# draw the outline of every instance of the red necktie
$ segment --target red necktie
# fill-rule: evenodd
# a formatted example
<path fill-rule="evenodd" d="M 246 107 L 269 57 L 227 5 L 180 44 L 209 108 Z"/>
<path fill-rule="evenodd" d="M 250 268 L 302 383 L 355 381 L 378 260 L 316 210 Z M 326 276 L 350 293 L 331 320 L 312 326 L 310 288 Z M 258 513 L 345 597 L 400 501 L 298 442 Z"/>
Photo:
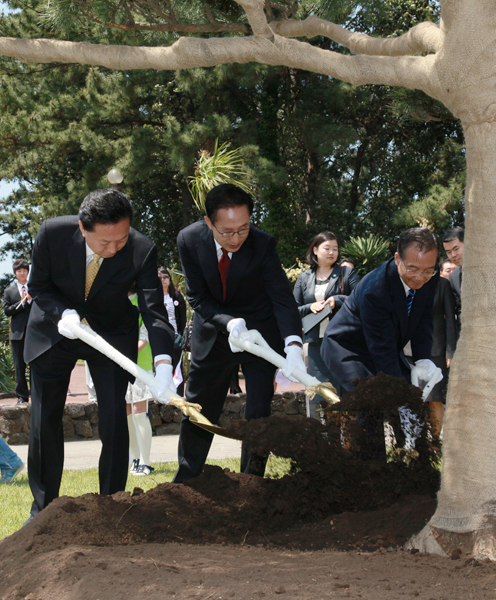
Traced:
<path fill-rule="evenodd" d="M 228 253 L 223 247 L 222 250 L 222 256 L 219 261 L 218 266 L 221 277 L 223 292 L 223 302 L 226 298 L 226 284 L 228 269 L 229 271 L 230 259 Z"/>

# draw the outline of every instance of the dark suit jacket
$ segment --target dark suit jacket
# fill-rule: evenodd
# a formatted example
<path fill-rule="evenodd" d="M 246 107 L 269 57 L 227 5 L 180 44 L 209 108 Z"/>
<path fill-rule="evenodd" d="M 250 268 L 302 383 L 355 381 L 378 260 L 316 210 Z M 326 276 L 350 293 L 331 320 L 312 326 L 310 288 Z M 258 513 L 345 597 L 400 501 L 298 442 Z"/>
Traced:
<path fill-rule="evenodd" d="M 16 282 L 5 290 L 3 301 L 4 303 L 4 311 L 6 316 L 11 317 L 9 340 L 20 340 L 24 338 L 27 323 L 31 308 L 31 304 L 26 301 L 24 304 L 20 304 L 21 298 Z"/>
<path fill-rule="evenodd" d="M 149 334 L 149 340 L 153 354 L 173 354 L 173 334 L 163 302 L 163 291 L 157 272 L 157 255 L 155 246 L 151 240 L 131 228 L 128 240 L 125 246 L 111 258 L 104 259 L 86 301 L 84 300 L 85 286 L 86 256 L 85 241 L 79 230 L 77 216 L 65 216 L 43 221 L 35 241 L 29 287 L 33 302 L 26 334 L 25 361 L 29 362 L 50 348 L 62 338 L 57 329 L 57 324 L 65 309 L 76 309 L 81 318 L 86 318 L 90 326 L 106 340 L 131 359 L 136 360 L 137 352 L 138 312 L 128 299 L 128 293 L 133 283 L 136 287 L 140 312 Z"/>
<path fill-rule="evenodd" d="M 433 316 L 433 337 L 432 356 L 436 357 L 440 356 L 450 360 L 453 356 L 455 351 L 457 338 L 457 331 L 455 313 L 455 304 L 449 281 L 440 276 L 434 299 L 432 312 Z"/>
<path fill-rule="evenodd" d="M 359 282 L 359 278 L 354 269 L 347 267 L 340 267 L 337 263 L 331 274 L 330 280 L 325 292 L 324 300 L 332 296 L 335 298 L 335 308 L 331 314 L 331 318 L 335 315 L 344 302 Z M 295 284 L 294 291 L 294 296 L 298 305 L 298 309 L 301 319 L 311 313 L 310 307 L 315 301 L 316 269 L 310 269 L 299 276 Z M 320 323 L 305 334 L 304 341 L 311 343 L 320 343 L 319 335 Z M 340 282 L 340 276 L 342 272 L 343 292 L 341 295 Z"/>
<path fill-rule="evenodd" d="M 186 325 L 187 319 L 187 311 L 186 302 L 183 296 L 179 290 L 176 290 L 176 296 L 173 300 L 174 302 L 178 301 L 178 305 L 174 305 L 174 309 L 177 329 L 179 334 L 183 334 Z"/>
<path fill-rule="evenodd" d="M 301 335 L 301 322 L 289 282 L 283 270 L 277 253 L 275 240 L 272 236 L 252 226 L 249 235 L 239 250 L 232 255 L 226 283 L 226 301 L 222 301 L 222 286 L 214 238 L 203 219 L 180 231 L 178 238 L 178 247 L 186 283 L 187 298 L 195 313 L 191 343 L 191 351 L 200 361 L 207 356 L 219 335 L 227 336 L 226 324 L 233 318 L 244 318 L 248 329 L 258 329 L 272 348 L 281 353 L 283 349 L 283 339 L 290 335 Z"/>
<path fill-rule="evenodd" d="M 408 316 L 406 295 L 393 258 L 385 263 L 364 277 L 346 301 L 336 316 L 329 324 L 322 343 L 321 354 L 331 373 L 335 385 L 345 385 L 347 390 L 352 389 L 352 383 L 355 378 L 381 372 L 398 377 L 406 375 L 402 366 L 402 348 L 411 340 L 413 360 L 431 358 L 432 336 L 432 306 L 439 275 L 435 275 L 416 292 L 412 306 L 410 316 Z"/>
<path fill-rule="evenodd" d="M 460 320 L 461 312 L 461 295 L 462 273 L 462 267 L 457 267 L 450 273 L 449 280 L 452 292 L 454 297 L 455 303 L 455 309 L 456 315 L 458 320 Z"/>

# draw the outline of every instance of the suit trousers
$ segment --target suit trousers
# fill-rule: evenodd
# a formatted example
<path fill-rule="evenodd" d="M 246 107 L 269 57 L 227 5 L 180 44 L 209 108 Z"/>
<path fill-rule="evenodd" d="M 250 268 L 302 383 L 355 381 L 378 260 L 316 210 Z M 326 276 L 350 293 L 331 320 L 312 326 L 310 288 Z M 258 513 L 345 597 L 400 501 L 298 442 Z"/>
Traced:
<path fill-rule="evenodd" d="M 64 338 L 44 353 L 31 362 L 31 424 L 28 455 L 28 466 L 29 482 L 34 499 L 31 512 L 33 516 L 37 514 L 59 495 L 64 459 L 64 437 L 62 420 L 71 373 L 78 359 L 87 360 L 96 389 L 99 412 L 99 433 L 102 444 L 99 466 L 100 494 L 109 495 L 125 489 L 128 470 L 129 441 L 125 399 L 129 375 L 109 359 L 80 340 L 71 340 Z"/>
<path fill-rule="evenodd" d="M 247 420 L 269 416 L 271 412 L 271 403 L 274 393 L 274 378 L 276 368 L 268 362 L 246 352 L 234 353 L 230 350 L 226 335 L 219 335 L 211 351 L 204 360 L 196 360 L 193 349 L 191 365 L 186 387 L 186 401 L 198 403 L 202 406 L 202 414 L 214 424 L 218 423 L 230 384 L 233 371 L 240 363 L 245 379 L 247 396 L 245 414 Z M 183 417 L 181 424 L 178 453 L 179 467 L 174 479 L 174 483 L 180 483 L 200 475 L 208 455 L 213 435 L 190 422 L 189 418 Z M 267 457 L 254 454 L 244 443 L 242 449 L 241 472 L 263 476 Z"/>
<path fill-rule="evenodd" d="M 29 391 L 26 376 L 26 364 L 23 357 L 24 351 L 24 338 L 17 340 L 11 340 L 12 355 L 15 369 L 15 392 L 18 397 L 27 400 L 29 396 Z"/>

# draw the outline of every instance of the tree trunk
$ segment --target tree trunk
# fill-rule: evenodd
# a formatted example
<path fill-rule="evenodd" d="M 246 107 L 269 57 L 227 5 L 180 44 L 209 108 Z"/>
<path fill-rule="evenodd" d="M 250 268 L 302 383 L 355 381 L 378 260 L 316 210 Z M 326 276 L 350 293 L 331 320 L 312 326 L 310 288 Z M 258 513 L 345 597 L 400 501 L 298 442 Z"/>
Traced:
<path fill-rule="evenodd" d="M 471 548 L 474 557 L 496 559 L 496 400 L 496 302 L 493 247 L 496 229 L 496 122 L 472 124 L 465 129 L 468 173 L 466 203 L 466 232 L 462 288 L 462 332 L 451 367 L 444 430 L 442 483 L 436 512 L 424 530 L 410 541 L 409 545 L 423 551 L 450 554 L 457 547 Z"/>

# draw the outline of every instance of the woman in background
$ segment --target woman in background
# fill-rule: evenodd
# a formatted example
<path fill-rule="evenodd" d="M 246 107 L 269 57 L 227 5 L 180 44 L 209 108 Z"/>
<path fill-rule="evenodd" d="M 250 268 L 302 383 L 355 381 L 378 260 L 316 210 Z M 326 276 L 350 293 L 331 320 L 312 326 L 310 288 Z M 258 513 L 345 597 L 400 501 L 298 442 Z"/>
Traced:
<path fill-rule="evenodd" d="M 130 470 L 131 474 L 142 476 L 150 475 L 154 470 L 150 463 L 150 458 L 152 438 L 152 430 L 148 410 L 148 404 L 153 398 L 148 386 L 137 378 L 133 384 L 129 383 L 126 395 L 126 404 L 132 465 Z M 139 321 L 138 355 L 137 364 L 146 371 L 153 375 L 153 358 L 148 339 L 148 333 L 140 314 Z M 130 302 L 138 308 L 138 301 L 137 294 L 133 292 L 129 296 Z"/>
<path fill-rule="evenodd" d="M 320 354 L 320 348 L 325 331 L 329 322 L 358 283 L 359 279 L 354 269 L 347 267 L 342 267 L 338 264 L 339 254 L 339 246 L 337 238 L 332 232 L 323 232 L 315 236 L 308 249 L 306 259 L 311 269 L 300 275 L 295 284 L 294 295 L 299 308 L 300 315 L 303 320 L 304 334 L 304 342 L 308 344 L 308 373 L 322 382 L 330 382 L 330 373 Z M 310 404 L 310 416 L 317 417 L 316 410 L 321 400 L 321 396 L 316 396 Z M 315 325 L 308 330 L 305 320 L 310 315 L 315 315 Z M 329 309 L 329 314 L 324 316 Z M 318 319 L 320 313 L 322 318 Z"/>
<path fill-rule="evenodd" d="M 173 362 L 173 369 L 175 370 L 181 358 L 182 351 L 181 348 L 182 336 L 186 325 L 187 319 L 186 303 L 182 294 L 176 290 L 169 271 L 163 267 L 158 268 L 158 275 L 162 283 L 164 298 L 164 304 L 167 310 L 169 321 L 174 329 L 175 334 L 175 338 Z M 178 394 L 184 396 L 184 383 L 182 382 L 177 389 Z"/>

